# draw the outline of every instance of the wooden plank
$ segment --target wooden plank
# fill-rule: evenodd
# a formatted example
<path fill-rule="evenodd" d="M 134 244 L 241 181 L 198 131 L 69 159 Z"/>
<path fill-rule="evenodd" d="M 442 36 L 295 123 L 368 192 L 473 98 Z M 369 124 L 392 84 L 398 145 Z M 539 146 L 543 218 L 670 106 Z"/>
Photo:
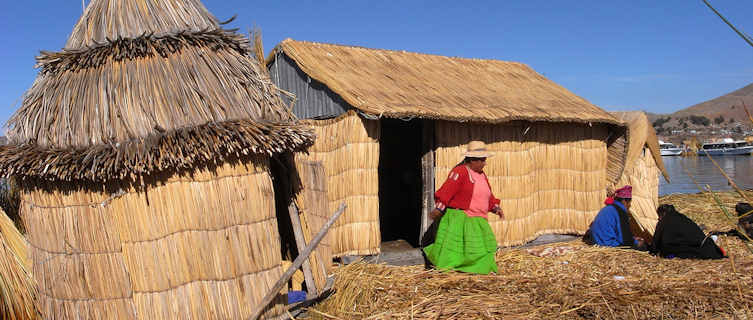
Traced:
<path fill-rule="evenodd" d="M 435 169 L 434 149 L 435 149 L 434 129 L 435 121 L 426 119 L 422 123 L 422 146 L 421 171 L 423 188 L 422 195 L 421 223 L 419 237 L 419 245 L 424 234 L 431 223 L 429 216 L 434 207 Z"/>
<path fill-rule="evenodd" d="M 327 277 L 327 269 L 324 263 L 324 260 L 322 252 L 322 246 L 324 241 L 323 239 L 318 248 L 312 253 L 311 258 L 313 264 L 315 265 L 312 270 L 314 274 L 314 279 L 317 284 L 318 288 L 326 283 Z M 301 219 L 301 223 L 304 234 L 304 238 L 308 241 L 312 238 L 311 229 L 310 225 L 308 221 L 307 214 L 298 214 Z M 323 281 L 320 284 L 317 277 L 321 275 Z M 317 274 L 316 270 L 317 266 L 319 268 Z M 318 293 L 321 293 L 321 289 L 320 289 Z"/>
<path fill-rule="evenodd" d="M 313 237 L 313 230 L 317 230 L 325 224 L 328 218 L 328 203 L 327 194 L 326 175 L 321 161 L 311 161 L 298 159 L 296 165 L 302 188 L 301 192 L 297 193 L 296 204 L 298 209 L 305 240 L 310 242 Z M 315 283 L 321 291 L 321 287 L 325 285 L 327 280 L 327 273 L 330 271 L 332 260 L 330 241 L 331 235 L 327 235 L 321 242 L 311 257 L 312 270 L 314 275 Z"/>
<path fill-rule="evenodd" d="M 306 242 L 304 238 L 301 222 L 295 203 L 291 202 L 288 207 L 291 223 L 293 227 L 294 235 L 299 254 L 299 256 L 306 246 Z M 306 258 L 303 262 L 303 268 L 304 278 L 307 288 L 307 296 L 315 296 L 318 292 L 314 280 L 313 273 L 311 267 L 310 259 Z"/>
<path fill-rule="evenodd" d="M 299 254 L 292 264 L 283 274 L 264 297 L 261 302 L 257 305 L 249 319 L 254 320 L 258 319 L 266 308 L 279 293 L 285 284 L 286 285 L 290 278 L 297 269 L 300 268 L 327 233 L 334 223 L 342 214 L 345 210 L 347 206 L 343 202 L 338 209 L 317 234 L 314 238 Z"/>

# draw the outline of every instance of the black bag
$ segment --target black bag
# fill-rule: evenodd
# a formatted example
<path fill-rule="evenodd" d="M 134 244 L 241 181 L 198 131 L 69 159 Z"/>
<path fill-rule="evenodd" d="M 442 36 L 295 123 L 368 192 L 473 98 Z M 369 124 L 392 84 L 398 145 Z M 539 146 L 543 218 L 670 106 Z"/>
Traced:
<path fill-rule="evenodd" d="M 589 228 L 584 235 L 582 240 L 583 240 L 584 243 L 588 245 L 595 245 L 590 227 Z"/>
<path fill-rule="evenodd" d="M 424 234 L 421 239 L 420 244 L 419 244 L 421 248 L 423 248 L 430 245 L 434 243 L 436 239 L 436 236 L 439 224 L 443 215 L 437 219 L 433 220 Z"/>

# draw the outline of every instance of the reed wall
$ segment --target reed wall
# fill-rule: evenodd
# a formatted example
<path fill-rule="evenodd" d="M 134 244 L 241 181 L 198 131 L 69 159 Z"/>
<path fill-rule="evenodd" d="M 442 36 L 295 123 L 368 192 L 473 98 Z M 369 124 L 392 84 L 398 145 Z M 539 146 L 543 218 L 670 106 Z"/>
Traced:
<path fill-rule="evenodd" d="M 656 210 L 658 207 L 658 197 L 659 181 L 661 173 L 649 149 L 644 147 L 642 152 L 625 171 L 616 187 L 618 188 L 627 185 L 632 185 L 632 202 L 630 210 L 631 214 L 635 221 L 637 229 L 634 232 L 646 238 L 651 239 L 658 221 L 658 216 Z"/>
<path fill-rule="evenodd" d="M 487 147 L 495 152 L 495 156 L 488 159 L 485 170 L 495 196 L 500 199 L 506 219 L 502 220 L 490 213 L 489 221 L 500 245 L 505 246 L 521 244 L 546 233 L 584 233 L 601 207 L 606 194 L 607 180 L 607 147 L 605 142 L 609 135 L 609 128 L 604 125 L 585 125 L 569 123 L 513 122 L 497 125 L 475 124 L 441 121 L 437 121 L 435 134 L 436 142 L 436 189 L 440 187 L 453 167 L 462 161 L 467 141 L 480 140 L 487 143 Z"/>
<path fill-rule="evenodd" d="M 378 173 L 380 125 L 378 121 L 366 120 L 351 111 L 337 118 L 326 120 L 309 120 L 303 121 L 314 127 L 317 137 L 313 146 L 308 149 L 308 154 L 296 153 L 296 160 L 322 161 L 327 179 L 328 214 L 334 213 L 342 201 L 346 203 L 347 209 L 330 230 L 333 257 L 348 255 L 369 255 L 378 253 L 381 240 L 379 225 Z"/>
<path fill-rule="evenodd" d="M 80 186 L 63 184 L 34 186 L 22 191 L 21 213 L 27 226 L 33 264 L 33 275 L 38 284 L 40 308 L 46 319 L 110 318 L 125 319 L 221 319 L 249 317 L 253 308 L 282 273 L 279 240 L 274 204 L 274 193 L 266 157 L 255 157 L 236 163 L 185 173 L 168 173 L 146 179 L 146 192 L 125 185 L 89 186 L 85 189 Z M 283 299 L 280 295 L 266 315 L 281 315 Z M 121 192 L 107 192 L 120 188 Z"/>
<path fill-rule="evenodd" d="M 329 218 L 334 212 L 329 212 L 329 208 L 327 196 L 327 178 L 323 165 L 317 161 L 296 161 L 296 167 L 302 188 L 295 200 L 297 206 L 299 210 L 300 217 L 306 243 L 309 243 L 313 238 L 326 223 Z M 311 261 L 311 266 L 314 276 L 315 283 L 319 289 L 325 287 L 327 275 L 332 270 L 332 234 L 328 232 L 327 234 L 321 241 L 314 252 L 310 257 Z"/>

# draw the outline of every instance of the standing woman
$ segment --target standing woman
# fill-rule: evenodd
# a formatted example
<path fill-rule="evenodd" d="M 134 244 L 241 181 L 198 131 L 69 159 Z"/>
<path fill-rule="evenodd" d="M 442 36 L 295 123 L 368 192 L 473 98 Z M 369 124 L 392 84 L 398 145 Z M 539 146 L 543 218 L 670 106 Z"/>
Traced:
<path fill-rule="evenodd" d="M 436 208 L 431 212 L 431 218 L 435 220 L 440 219 L 435 242 L 423 249 L 428 260 L 437 268 L 443 270 L 455 270 L 465 272 L 481 274 L 488 274 L 492 272 L 498 272 L 495 255 L 498 244 L 487 220 L 487 215 L 490 211 L 504 218 L 502 211 L 499 206 L 500 200 L 494 197 L 486 175 L 483 171 L 487 159 L 493 155 L 481 141 L 472 141 L 468 144 L 464 160 L 450 172 L 447 179 L 435 195 Z"/>

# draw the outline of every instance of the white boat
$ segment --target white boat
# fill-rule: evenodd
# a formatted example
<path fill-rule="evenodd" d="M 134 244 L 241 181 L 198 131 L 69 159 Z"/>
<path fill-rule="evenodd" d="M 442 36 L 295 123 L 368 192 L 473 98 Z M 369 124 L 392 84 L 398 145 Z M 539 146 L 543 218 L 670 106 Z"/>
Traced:
<path fill-rule="evenodd" d="M 713 156 L 726 155 L 750 155 L 753 151 L 753 146 L 747 142 L 743 140 L 734 140 L 730 138 L 726 138 L 722 140 L 714 142 L 704 143 L 698 151 L 698 155 L 704 155 L 708 154 Z"/>
<path fill-rule="evenodd" d="M 683 150 L 683 149 L 671 143 L 659 140 L 660 152 L 661 156 L 677 156 L 682 154 Z"/>

